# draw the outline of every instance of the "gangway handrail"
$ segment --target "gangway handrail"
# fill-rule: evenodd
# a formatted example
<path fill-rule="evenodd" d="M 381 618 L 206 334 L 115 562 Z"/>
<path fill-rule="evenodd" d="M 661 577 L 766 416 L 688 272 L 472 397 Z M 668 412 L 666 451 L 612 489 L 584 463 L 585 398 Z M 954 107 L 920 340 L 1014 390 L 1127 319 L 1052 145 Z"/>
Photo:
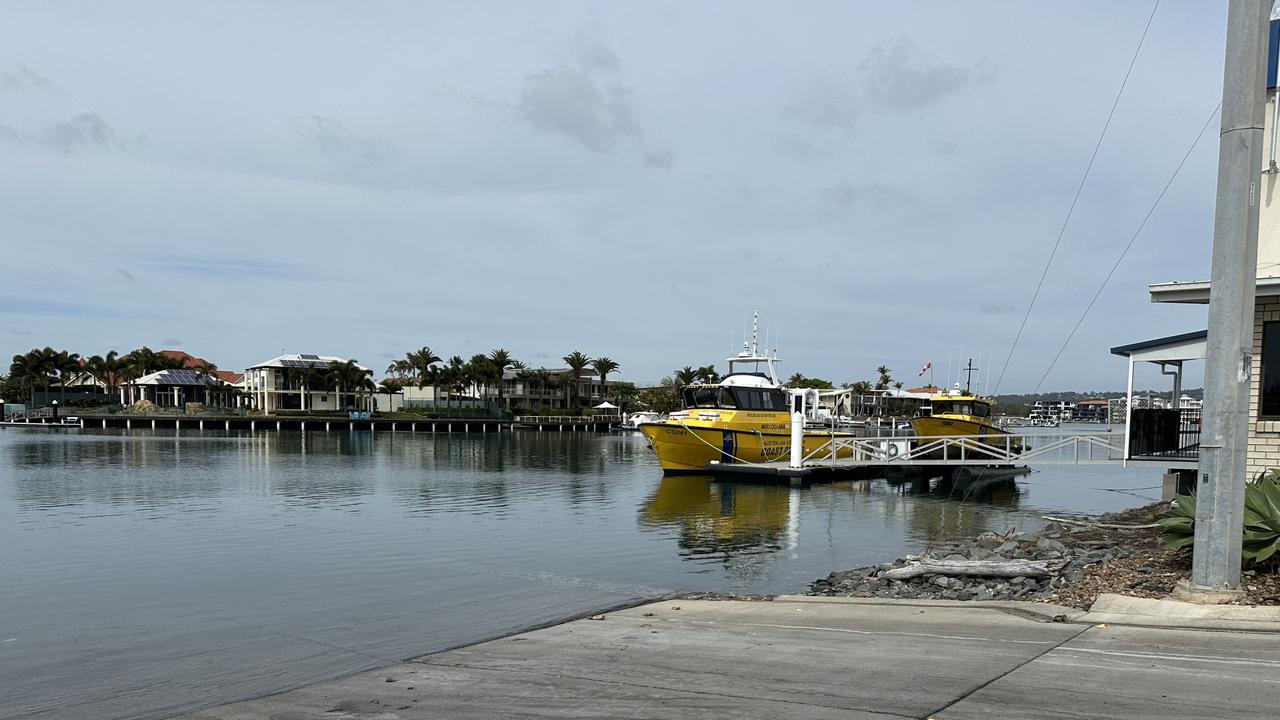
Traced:
<path fill-rule="evenodd" d="M 1024 464 L 1031 462 L 1068 464 L 1081 464 L 1122 461 L 1123 451 L 1123 434 L 1106 431 L 1020 434 L 955 435 L 943 436 L 883 436 L 863 437 L 836 434 L 803 456 L 800 465 L 811 466 L 828 463 L 834 466 L 845 464 L 928 464 L 951 465 L 969 464 L 1002 465 Z"/>

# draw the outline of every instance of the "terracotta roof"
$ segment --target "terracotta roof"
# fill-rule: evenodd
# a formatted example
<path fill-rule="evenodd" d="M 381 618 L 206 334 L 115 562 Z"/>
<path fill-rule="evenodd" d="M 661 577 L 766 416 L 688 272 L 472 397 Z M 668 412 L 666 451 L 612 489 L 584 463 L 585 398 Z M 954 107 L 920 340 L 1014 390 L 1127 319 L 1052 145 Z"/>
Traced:
<path fill-rule="evenodd" d="M 225 382 L 232 384 L 236 384 L 242 381 L 244 377 L 244 373 L 238 373 L 230 371 L 220 370 L 215 370 L 214 375 Z"/>

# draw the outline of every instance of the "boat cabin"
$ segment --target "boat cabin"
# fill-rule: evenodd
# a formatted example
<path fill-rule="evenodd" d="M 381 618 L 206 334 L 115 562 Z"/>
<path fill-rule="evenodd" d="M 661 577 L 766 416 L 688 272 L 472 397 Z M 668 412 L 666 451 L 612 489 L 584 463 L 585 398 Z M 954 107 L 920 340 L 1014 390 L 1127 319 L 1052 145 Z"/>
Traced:
<path fill-rule="evenodd" d="M 723 385 L 693 385 L 685 388 L 683 394 L 683 406 L 687 409 L 723 409 L 777 412 L 787 412 L 789 408 L 786 392 L 780 388 L 731 386 Z"/>
<path fill-rule="evenodd" d="M 947 396 L 931 400 L 930 414 L 934 416 L 943 415 L 959 415 L 982 418 L 987 418 L 991 416 L 991 402 L 985 399 L 974 396 L 963 396 L 959 397 Z"/>

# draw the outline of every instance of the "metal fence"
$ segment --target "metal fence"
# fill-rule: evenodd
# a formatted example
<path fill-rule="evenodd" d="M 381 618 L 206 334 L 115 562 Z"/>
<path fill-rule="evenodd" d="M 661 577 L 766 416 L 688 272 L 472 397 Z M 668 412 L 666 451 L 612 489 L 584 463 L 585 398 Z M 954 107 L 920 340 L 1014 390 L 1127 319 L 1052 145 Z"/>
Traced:
<path fill-rule="evenodd" d="M 1129 428 L 1129 457 L 1134 460 L 1153 459 L 1198 459 L 1202 413 L 1200 408 L 1164 409 L 1141 408 L 1132 410 Z"/>

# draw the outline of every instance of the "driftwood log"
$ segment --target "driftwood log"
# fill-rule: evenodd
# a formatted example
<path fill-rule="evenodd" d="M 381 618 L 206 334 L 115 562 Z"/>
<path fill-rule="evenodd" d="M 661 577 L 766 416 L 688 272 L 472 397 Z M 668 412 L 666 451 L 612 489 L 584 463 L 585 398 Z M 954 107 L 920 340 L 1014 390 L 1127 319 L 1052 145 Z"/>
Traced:
<path fill-rule="evenodd" d="M 1038 560 L 1018 559 L 996 560 L 956 560 L 924 559 L 903 567 L 880 571 L 877 576 L 882 578 L 899 580 L 924 575 L 936 574 L 951 576 L 1007 577 L 1044 577 L 1052 575 L 1066 564 L 1066 560 Z"/>
<path fill-rule="evenodd" d="M 1152 529 L 1161 527 L 1158 523 L 1136 524 L 1117 524 L 1101 523 L 1048 516 L 1041 516 L 1043 519 L 1059 523 L 1087 527 L 1091 527 L 1107 529 L 1132 530 Z"/>

